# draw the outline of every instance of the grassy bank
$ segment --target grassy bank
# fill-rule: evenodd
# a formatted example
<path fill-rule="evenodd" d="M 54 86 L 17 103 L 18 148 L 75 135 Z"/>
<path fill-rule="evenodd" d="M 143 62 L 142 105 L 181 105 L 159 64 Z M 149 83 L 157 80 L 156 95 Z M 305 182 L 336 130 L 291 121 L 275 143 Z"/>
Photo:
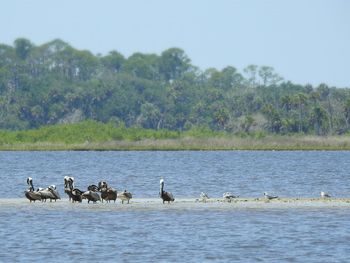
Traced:
<path fill-rule="evenodd" d="M 163 130 L 151 130 L 135 128 L 115 127 L 111 124 L 103 124 L 91 121 L 87 121 L 78 124 L 46 126 L 39 129 L 23 131 L 0 131 L 0 150 L 350 150 L 350 136 L 334 136 L 328 137 L 306 136 L 281 136 L 260 134 L 246 135 L 235 135 L 219 132 L 215 132 L 204 129 L 198 129 L 184 132 L 180 132 Z"/>

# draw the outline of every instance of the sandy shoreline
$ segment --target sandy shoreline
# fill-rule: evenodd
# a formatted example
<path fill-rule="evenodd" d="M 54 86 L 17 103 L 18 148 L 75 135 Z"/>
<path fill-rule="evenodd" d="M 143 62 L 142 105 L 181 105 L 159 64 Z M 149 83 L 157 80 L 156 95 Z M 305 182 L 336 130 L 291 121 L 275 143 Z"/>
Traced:
<path fill-rule="evenodd" d="M 166 210 L 170 209 L 181 210 L 206 210 L 215 209 L 219 210 L 250 209 L 278 209 L 301 208 L 350 208 L 350 198 L 332 198 L 328 199 L 314 198 L 281 198 L 268 201 L 263 198 L 241 198 L 233 199 L 230 203 L 220 198 L 213 198 L 209 199 L 205 202 L 199 201 L 198 198 L 177 198 L 174 203 L 168 204 L 163 204 L 161 198 L 133 198 L 130 202 L 130 204 L 121 204 L 120 199 L 115 203 L 90 203 L 89 205 L 85 199 L 82 203 L 71 203 L 65 198 L 56 202 L 51 202 L 47 201 L 46 203 L 39 202 L 31 203 L 25 198 L 0 198 L 0 211 L 6 209 L 36 208 L 60 210 L 73 209 L 110 211 L 131 210 L 146 210 L 150 211 L 155 210 Z"/>

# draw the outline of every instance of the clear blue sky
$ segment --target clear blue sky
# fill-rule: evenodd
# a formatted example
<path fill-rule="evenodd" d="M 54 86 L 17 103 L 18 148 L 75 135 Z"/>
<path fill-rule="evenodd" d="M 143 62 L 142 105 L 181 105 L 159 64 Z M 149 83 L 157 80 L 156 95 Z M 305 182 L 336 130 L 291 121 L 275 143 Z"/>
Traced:
<path fill-rule="evenodd" d="M 191 59 L 193 64 L 203 69 L 214 67 L 220 69 L 229 65 L 234 66 L 240 70 L 250 64 L 271 66 L 287 80 L 301 84 L 310 83 L 314 85 L 324 82 L 331 86 L 350 87 L 350 1 L 340 0 L 215 0 L 95 0 L 2 0 L 0 14 L 0 43 L 12 44 L 17 37 L 25 37 L 38 45 L 57 38 L 64 40 L 79 49 L 87 49 L 95 53 L 105 54 L 112 50 L 117 50 L 127 57 L 135 52 L 152 53 L 160 54 L 164 50 L 171 47 L 181 47 Z"/>

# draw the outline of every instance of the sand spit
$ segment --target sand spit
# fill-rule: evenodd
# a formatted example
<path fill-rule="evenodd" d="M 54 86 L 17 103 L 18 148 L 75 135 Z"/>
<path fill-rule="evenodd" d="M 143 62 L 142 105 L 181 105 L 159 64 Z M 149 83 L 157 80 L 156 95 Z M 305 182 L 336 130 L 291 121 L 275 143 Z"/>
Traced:
<path fill-rule="evenodd" d="M 171 209 L 187 211 L 198 210 L 224 210 L 247 209 L 278 209 L 301 208 L 350 208 L 350 198 L 331 198 L 327 199 L 319 198 L 280 198 L 272 200 L 266 200 L 263 198 L 236 198 L 230 201 L 230 202 L 221 198 L 213 198 L 209 199 L 205 202 L 201 202 L 198 198 L 177 198 L 174 203 L 167 203 L 163 204 L 161 198 L 133 198 L 130 202 L 130 204 L 121 204 L 120 199 L 115 203 L 101 203 L 99 202 L 95 204 L 92 203 L 88 204 L 84 199 L 83 203 L 71 203 L 66 199 L 59 200 L 56 202 L 51 202 L 47 201 L 46 203 L 39 202 L 31 203 L 25 198 L 6 198 L 0 199 L 0 210 L 17 209 L 21 209 L 26 210 L 27 208 L 34 209 L 73 210 L 118 211 L 123 211 L 144 210 L 148 211 L 167 210 Z"/>

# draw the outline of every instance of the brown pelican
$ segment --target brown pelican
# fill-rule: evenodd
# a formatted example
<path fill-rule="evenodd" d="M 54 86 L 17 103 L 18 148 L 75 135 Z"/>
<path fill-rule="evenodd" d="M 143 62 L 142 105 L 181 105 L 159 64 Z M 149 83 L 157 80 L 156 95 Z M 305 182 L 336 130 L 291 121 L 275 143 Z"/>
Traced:
<path fill-rule="evenodd" d="M 123 205 L 124 201 L 127 201 L 128 205 L 129 204 L 129 200 L 132 199 L 132 194 L 126 190 L 123 190 L 125 191 L 121 193 L 117 196 L 121 199 Z"/>
<path fill-rule="evenodd" d="M 55 199 L 55 197 L 51 191 L 50 192 L 49 188 L 38 188 L 37 191 L 38 192 L 41 194 L 42 202 L 46 202 L 47 199 L 51 199 L 49 200 L 52 201 L 52 199 Z"/>
<path fill-rule="evenodd" d="M 73 203 L 76 202 L 82 202 L 83 197 L 82 195 L 84 192 L 76 188 L 72 188 L 71 191 L 71 199 Z"/>
<path fill-rule="evenodd" d="M 162 197 L 163 203 L 163 205 L 166 200 L 169 204 L 172 200 L 172 202 L 175 200 L 171 192 L 168 192 L 164 191 L 164 181 L 162 177 L 160 180 L 160 194 L 159 192 L 161 199 Z"/>
<path fill-rule="evenodd" d="M 88 191 L 92 191 L 97 192 L 98 190 L 98 186 L 97 186 L 93 184 L 94 185 L 89 185 L 87 188 Z"/>
<path fill-rule="evenodd" d="M 29 186 L 29 188 L 25 191 L 25 195 L 30 201 L 30 202 L 34 201 L 35 202 L 36 200 L 40 200 L 42 199 L 41 194 L 42 193 L 34 191 L 33 181 L 34 180 L 30 177 L 27 178 L 27 183 Z"/>
<path fill-rule="evenodd" d="M 101 193 L 102 203 L 104 199 L 106 202 L 110 202 L 112 199 L 115 202 L 117 198 L 117 190 L 113 189 L 115 188 L 108 187 L 108 186 L 107 182 L 103 181 L 100 181 L 98 185 L 98 188 Z"/>
<path fill-rule="evenodd" d="M 277 199 L 279 197 L 277 196 L 270 195 L 266 192 L 264 192 L 264 195 L 265 199 L 269 200 L 273 199 Z"/>
<path fill-rule="evenodd" d="M 74 189 L 74 179 L 73 177 L 65 176 L 64 179 L 64 192 L 68 195 L 69 199 L 70 202 L 72 199 L 72 189 L 73 187 Z M 71 189 L 71 184 L 72 186 L 72 187 Z"/>
<path fill-rule="evenodd" d="M 95 185 L 90 185 L 89 187 L 88 185 L 88 190 L 83 193 L 82 196 L 88 200 L 88 204 L 91 200 L 94 203 L 98 202 L 96 201 L 101 201 L 100 195 L 97 193 L 98 187 Z"/>
<path fill-rule="evenodd" d="M 48 188 L 48 189 L 52 194 L 54 198 L 52 199 L 56 201 L 57 199 L 61 199 L 59 194 L 57 190 L 55 185 L 50 185 Z"/>
<path fill-rule="evenodd" d="M 75 178 L 66 176 L 64 177 L 65 187 L 65 191 L 69 197 L 69 200 L 73 202 L 82 202 L 82 197 L 83 191 L 80 190 L 76 188 L 74 188 L 74 179 Z"/>
<path fill-rule="evenodd" d="M 320 194 L 321 196 L 321 198 L 331 198 L 331 195 L 327 193 L 322 191 Z"/>

